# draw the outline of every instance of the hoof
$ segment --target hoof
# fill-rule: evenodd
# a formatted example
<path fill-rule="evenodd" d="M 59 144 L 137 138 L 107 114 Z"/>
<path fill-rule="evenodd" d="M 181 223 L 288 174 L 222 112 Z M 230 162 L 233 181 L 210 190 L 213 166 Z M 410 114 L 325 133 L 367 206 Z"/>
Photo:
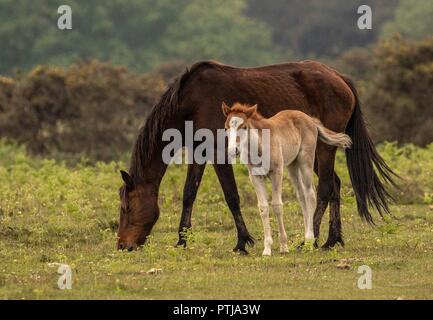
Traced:
<path fill-rule="evenodd" d="M 287 244 L 283 244 L 285 245 L 280 245 L 280 253 L 289 253 L 289 249 Z"/>
<path fill-rule="evenodd" d="M 334 240 L 329 240 L 329 239 L 325 242 L 326 243 L 322 245 L 321 249 L 325 251 L 329 250 L 333 248 L 338 244 L 340 244 L 343 248 L 344 246 L 344 241 L 342 239 Z"/>
<path fill-rule="evenodd" d="M 249 235 L 245 235 L 247 236 L 240 237 L 236 246 L 233 250 L 233 251 L 238 253 L 242 255 L 248 255 L 248 251 L 246 250 L 246 246 L 248 245 L 252 247 L 254 246 L 254 239 Z"/>
<path fill-rule="evenodd" d="M 187 243 L 184 239 L 180 239 L 175 246 L 176 248 L 183 247 L 181 248 L 185 248 L 187 247 Z"/>
<path fill-rule="evenodd" d="M 244 248 L 239 248 L 235 247 L 233 250 L 233 252 L 238 253 L 240 255 L 247 255 L 249 254 L 247 250 Z"/>
<path fill-rule="evenodd" d="M 298 245 L 296 246 L 296 250 L 297 252 L 301 252 L 303 249 L 305 245 L 305 241 L 303 241 Z"/>
<path fill-rule="evenodd" d="M 264 249 L 263 254 L 262 252 L 262 256 L 271 256 L 271 250 L 269 249 Z"/>
<path fill-rule="evenodd" d="M 314 242 L 308 242 L 302 241 L 296 248 L 296 250 L 299 252 L 308 249 L 312 250 L 314 249 L 318 249 L 318 245 L 317 240 L 314 240 Z"/>

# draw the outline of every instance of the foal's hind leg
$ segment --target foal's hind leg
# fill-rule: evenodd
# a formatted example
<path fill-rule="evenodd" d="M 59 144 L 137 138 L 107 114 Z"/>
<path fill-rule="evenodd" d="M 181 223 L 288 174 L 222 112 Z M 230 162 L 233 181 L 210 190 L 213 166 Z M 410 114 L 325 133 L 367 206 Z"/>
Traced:
<path fill-rule="evenodd" d="M 300 177 L 302 181 L 305 203 L 306 210 L 305 221 L 305 240 L 314 243 L 315 237 L 314 238 L 313 223 L 314 214 L 316 207 L 316 194 L 314 189 L 313 180 L 314 152 L 313 155 L 305 155 L 305 160 L 301 159 L 299 162 L 299 169 Z"/>
<path fill-rule="evenodd" d="M 281 169 L 275 170 L 271 173 L 270 178 L 272 182 L 272 205 L 274 213 L 277 219 L 279 230 L 280 252 L 283 253 L 287 253 L 288 251 L 287 236 L 284 225 L 283 216 L 282 188 L 283 175 L 283 171 L 281 167 Z"/>
<path fill-rule="evenodd" d="M 305 163 L 303 159 L 298 159 L 297 161 L 289 166 L 289 171 L 290 175 L 295 187 L 298 200 L 301 206 L 304 218 L 305 234 L 305 240 L 314 242 L 313 221 L 313 217 L 316 204 L 316 198 L 312 180 L 313 166 L 313 162 Z"/>
<path fill-rule="evenodd" d="M 270 224 L 269 215 L 269 210 L 268 199 L 265 182 L 265 178 L 262 176 L 257 176 L 250 173 L 250 178 L 256 192 L 257 197 L 258 201 L 258 207 L 260 211 L 260 215 L 262 220 L 264 232 L 264 250 L 262 254 L 264 256 L 271 256 L 271 248 L 273 243 Z"/>

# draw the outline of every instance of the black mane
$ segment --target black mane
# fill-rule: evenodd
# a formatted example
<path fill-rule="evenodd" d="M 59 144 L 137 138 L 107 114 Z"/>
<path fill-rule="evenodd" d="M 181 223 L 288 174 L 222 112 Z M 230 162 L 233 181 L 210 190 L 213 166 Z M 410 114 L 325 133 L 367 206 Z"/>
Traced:
<path fill-rule="evenodd" d="M 219 64 L 215 62 L 207 61 L 194 64 L 191 68 L 187 68 L 181 76 L 175 79 L 162 96 L 157 104 L 153 108 L 146 121 L 145 125 L 140 129 L 139 134 L 134 146 L 131 158 L 130 174 L 135 179 L 140 179 L 145 169 L 153 158 L 154 158 L 157 147 L 161 140 L 165 122 L 173 116 L 179 109 L 179 102 L 180 92 L 190 78 L 192 74 L 202 68 L 219 66 Z"/>

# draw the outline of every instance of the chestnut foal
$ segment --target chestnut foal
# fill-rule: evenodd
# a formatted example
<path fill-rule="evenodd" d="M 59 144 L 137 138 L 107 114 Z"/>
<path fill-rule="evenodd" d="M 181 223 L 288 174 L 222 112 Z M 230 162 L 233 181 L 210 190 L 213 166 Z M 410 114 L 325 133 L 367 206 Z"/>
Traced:
<path fill-rule="evenodd" d="M 264 118 L 257 110 L 257 105 L 251 106 L 235 103 L 231 108 L 224 103 L 222 105 L 223 112 L 226 117 L 225 127 L 228 131 L 228 156 L 233 159 L 239 151 L 247 165 L 251 181 L 255 189 L 258 200 L 258 205 L 264 229 L 264 247 L 263 256 L 271 255 L 272 238 L 269 217 L 269 210 L 268 199 L 265 182 L 265 177 L 269 177 L 272 183 L 272 207 L 277 219 L 279 229 L 280 253 L 288 252 L 287 237 L 283 222 L 282 184 L 284 167 L 288 168 L 291 179 L 295 186 L 297 197 L 303 212 L 305 229 L 305 242 L 314 243 L 313 218 L 316 207 L 316 197 L 313 182 L 313 173 L 316 147 L 318 139 L 329 145 L 344 148 L 349 148 L 352 142 L 349 136 L 343 133 L 336 133 L 324 127 L 319 120 L 311 117 L 300 111 L 292 110 L 282 111 L 270 118 Z M 257 173 L 254 169 L 258 166 L 250 161 L 251 146 L 255 144 L 258 148 L 259 153 L 269 149 L 269 163 L 267 172 Z M 263 146 L 263 129 L 268 129 L 270 134 L 269 146 Z"/>

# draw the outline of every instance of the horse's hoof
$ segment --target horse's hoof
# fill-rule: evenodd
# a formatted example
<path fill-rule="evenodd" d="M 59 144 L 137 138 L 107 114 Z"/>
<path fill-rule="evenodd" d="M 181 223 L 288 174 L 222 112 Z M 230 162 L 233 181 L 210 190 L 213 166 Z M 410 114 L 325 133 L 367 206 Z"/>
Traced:
<path fill-rule="evenodd" d="M 249 254 L 247 250 L 244 248 L 237 248 L 237 247 L 233 249 L 233 252 L 238 253 L 240 255 L 247 255 Z"/>
<path fill-rule="evenodd" d="M 329 240 L 329 239 L 325 242 L 326 243 L 322 245 L 321 249 L 325 251 L 331 250 L 333 248 L 338 244 L 340 244 L 343 248 L 344 246 L 344 241 L 342 239 L 336 240 Z"/>
<path fill-rule="evenodd" d="M 303 241 L 297 246 L 296 247 L 296 251 L 301 252 L 305 245 L 305 241 Z"/>
<path fill-rule="evenodd" d="M 296 250 L 299 252 L 304 250 L 307 249 L 311 250 L 318 249 L 318 245 L 317 240 L 314 240 L 314 242 L 308 242 L 302 241 L 301 244 L 296 247 Z"/>
<path fill-rule="evenodd" d="M 175 246 L 177 248 L 181 248 L 179 247 L 183 248 L 186 248 L 187 246 L 187 242 L 184 240 L 179 240 Z"/>

